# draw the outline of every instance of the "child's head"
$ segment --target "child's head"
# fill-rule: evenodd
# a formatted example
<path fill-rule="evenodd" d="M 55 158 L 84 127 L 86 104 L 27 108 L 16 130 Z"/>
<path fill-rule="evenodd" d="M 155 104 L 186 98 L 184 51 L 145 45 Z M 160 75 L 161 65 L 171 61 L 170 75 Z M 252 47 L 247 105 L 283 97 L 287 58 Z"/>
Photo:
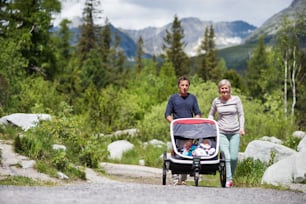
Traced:
<path fill-rule="evenodd" d="M 200 146 L 203 146 L 205 148 L 210 148 L 211 146 L 211 141 L 208 139 L 203 139 L 202 141 L 202 145 Z"/>
<path fill-rule="evenodd" d="M 204 144 L 206 144 L 210 145 L 211 143 L 209 139 L 205 139 L 201 142 Z"/>
<path fill-rule="evenodd" d="M 185 149 L 189 149 L 191 147 L 193 142 L 191 141 L 193 140 L 188 140 L 184 143 L 184 147 Z"/>

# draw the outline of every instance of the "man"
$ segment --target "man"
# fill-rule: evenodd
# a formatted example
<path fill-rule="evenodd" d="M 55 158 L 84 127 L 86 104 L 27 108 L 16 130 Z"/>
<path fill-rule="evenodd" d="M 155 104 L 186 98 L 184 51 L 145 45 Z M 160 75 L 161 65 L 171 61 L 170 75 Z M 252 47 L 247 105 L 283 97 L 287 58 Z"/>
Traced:
<path fill-rule="evenodd" d="M 167 108 L 166 106 L 165 116 L 166 120 L 170 123 L 175 119 L 184 118 L 190 118 L 194 117 L 199 118 L 201 117 L 201 112 L 199 108 L 196 96 L 188 92 L 190 84 L 190 82 L 188 78 L 184 76 L 183 76 L 178 79 L 178 93 L 176 94 L 171 95 L 168 101 Z M 183 174 L 178 176 L 178 181 L 175 183 L 180 184 L 186 184 L 187 174 Z"/>

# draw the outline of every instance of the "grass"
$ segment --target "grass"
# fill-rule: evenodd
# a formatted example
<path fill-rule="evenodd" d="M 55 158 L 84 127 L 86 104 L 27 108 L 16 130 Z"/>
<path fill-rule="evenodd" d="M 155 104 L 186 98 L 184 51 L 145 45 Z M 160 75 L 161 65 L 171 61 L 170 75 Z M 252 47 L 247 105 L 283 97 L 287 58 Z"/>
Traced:
<path fill-rule="evenodd" d="M 20 176 L 6 176 L 8 177 L 1 178 L 0 181 L 0 185 L 6 185 L 23 186 L 52 186 L 57 185 L 54 182 L 48 181 L 34 180 L 28 177 Z"/>

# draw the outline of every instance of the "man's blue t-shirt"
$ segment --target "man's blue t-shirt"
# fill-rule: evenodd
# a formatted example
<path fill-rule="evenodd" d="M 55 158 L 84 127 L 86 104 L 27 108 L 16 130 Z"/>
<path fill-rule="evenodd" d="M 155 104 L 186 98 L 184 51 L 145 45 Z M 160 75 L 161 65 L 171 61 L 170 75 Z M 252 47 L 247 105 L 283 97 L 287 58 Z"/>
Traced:
<path fill-rule="evenodd" d="M 165 113 L 165 118 L 169 117 L 168 116 L 173 114 L 173 119 L 184 118 L 191 118 L 195 115 L 201 115 L 201 114 L 196 97 L 192 94 L 188 93 L 189 94 L 185 97 L 183 97 L 178 94 L 173 94 L 169 99 Z"/>

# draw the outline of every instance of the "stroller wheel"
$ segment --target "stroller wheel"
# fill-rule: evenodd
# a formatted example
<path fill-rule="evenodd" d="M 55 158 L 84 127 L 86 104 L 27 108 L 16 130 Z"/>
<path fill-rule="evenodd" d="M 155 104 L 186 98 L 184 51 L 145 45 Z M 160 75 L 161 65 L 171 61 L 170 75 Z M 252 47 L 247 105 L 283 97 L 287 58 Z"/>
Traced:
<path fill-rule="evenodd" d="M 167 157 L 167 153 L 168 152 L 164 151 L 163 156 L 163 171 L 162 184 L 165 185 L 166 185 L 167 170 L 167 166 L 166 161 L 167 163 L 166 159 Z"/>
<path fill-rule="evenodd" d="M 225 159 L 225 155 L 223 151 L 221 151 L 220 154 L 220 161 L 219 168 L 220 178 L 220 182 L 222 187 L 225 187 L 226 183 L 226 168 Z"/>

